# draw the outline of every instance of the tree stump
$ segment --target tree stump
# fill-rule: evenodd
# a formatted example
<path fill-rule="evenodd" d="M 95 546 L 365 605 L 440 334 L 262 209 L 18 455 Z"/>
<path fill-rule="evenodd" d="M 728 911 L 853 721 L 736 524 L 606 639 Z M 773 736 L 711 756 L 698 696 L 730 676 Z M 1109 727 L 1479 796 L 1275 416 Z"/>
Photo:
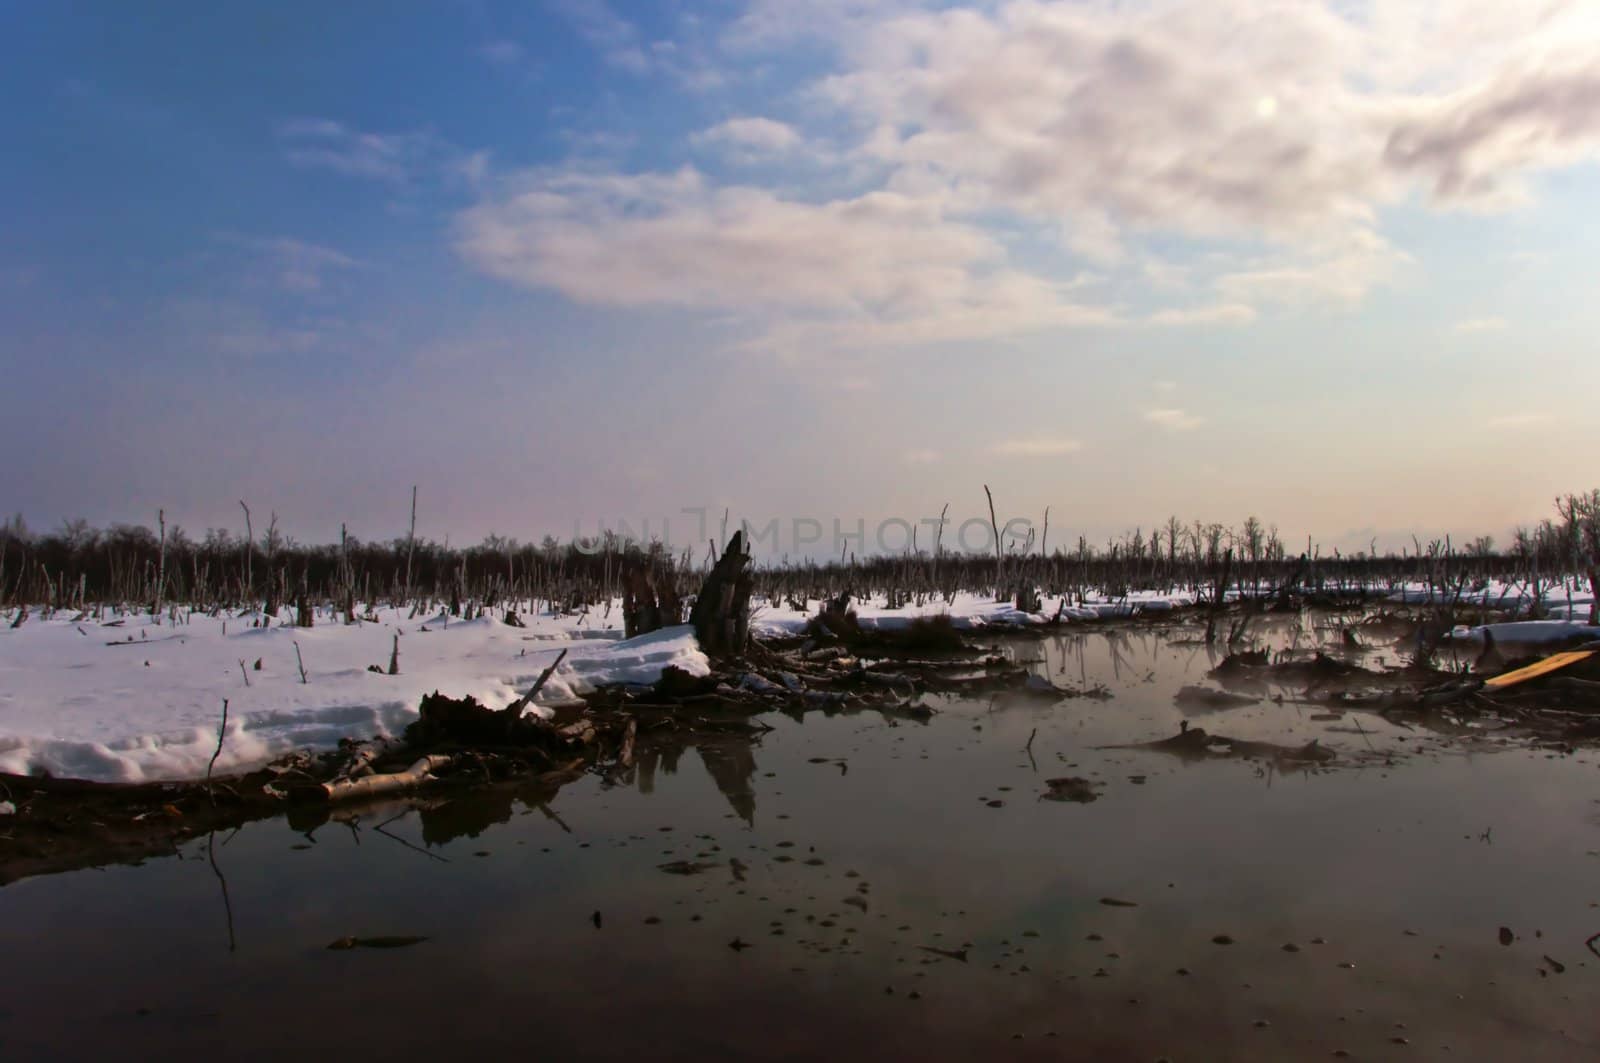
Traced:
<path fill-rule="evenodd" d="M 626 561 L 623 573 L 623 611 L 626 639 L 682 623 L 682 606 L 677 594 L 675 574 L 670 559 L 631 559 Z"/>
<path fill-rule="evenodd" d="M 746 650 L 749 634 L 749 599 L 754 585 L 749 570 L 751 555 L 746 551 L 742 530 L 734 533 L 723 553 L 706 578 L 691 610 L 690 619 L 703 651 L 715 657 L 738 656 Z"/>

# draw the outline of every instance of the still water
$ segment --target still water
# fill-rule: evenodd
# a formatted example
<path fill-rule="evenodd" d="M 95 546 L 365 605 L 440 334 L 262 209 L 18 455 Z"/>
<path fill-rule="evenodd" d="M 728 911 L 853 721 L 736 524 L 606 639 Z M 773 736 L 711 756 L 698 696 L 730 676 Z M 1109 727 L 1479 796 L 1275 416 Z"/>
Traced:
<path fill-rule="evenodd" d="M 1058 684 L 1107 687 L 1109 700 L 942 702 L 926 724 L 870 712 L 763 717 L 774 729 L 757 740 L 647 741 L 631 777 L 613 786 L 588 776 L 546 803 L 536 791 L 503 790 L 414 807 L 395 803 L 316 827 L 274 819 L 215 840 L 216 872 L 201 840 L 176 859 L 27 880 L 0 890 L 0 941 L 8 966 L 0 994 L 0 1059 L 223 1057 L 228 1059 L 353 1058 L 493 1052 L 571 1058 L 1264 1059 L 1593 1059 L 1600 1051 L 1600 959 L 1584 945 L 1600 927 L 1600 757 L 1555 753 L 1490 734 L 1441 735 L 1296 703 L 1297 686 L 1285 700 L 1195 715 L 1175 706 L 1176 690 L 1204 680 L 1213 660 L 1176 630 L 1068 635 L 1005 646 Z M 1316 737 L 1340 758 L 1318 769 L 1100 747 L 1170 737 L 1184 720 L 1230 737 L 1298 744 Z M 1092 804 L 1041 800 L 1046 779 L 1071 774 L 1099 784 Z M 408 947 L 328 949 L 346 937 L 426 937 Z M 1273 637 L 1305 646 L 1318 635 L 1296 626 Z"/>

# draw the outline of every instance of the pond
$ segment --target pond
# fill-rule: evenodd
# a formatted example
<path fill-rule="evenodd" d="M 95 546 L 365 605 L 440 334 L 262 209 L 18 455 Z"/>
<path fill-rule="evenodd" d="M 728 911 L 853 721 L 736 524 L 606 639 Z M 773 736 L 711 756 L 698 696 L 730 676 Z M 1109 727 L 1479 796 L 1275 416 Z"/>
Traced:
<path fill-rule="evenodd" d="M 370 808 L 320 824 L 280 818 L 187 844 L 180 858 L 24 880 L 0 890 L 0 940 L 10 971 L 0 995 L 0 1055 L 7 1059 L 333 1056 L 355 1058 L 493 1051 L 566 1057 L 1141 1059 L 1507 1058 L 1591 1059 L 1600 1048 L 1600 959 L 1584 943 L 1600 929 L 1600 760 L 1593 750 L 1562 754 L 1490 733 L 1437 734 L 1297 703 L 1297 690 L 1264 690 L 1260 703 L 1195 715 L 1174 704 L 1179 688 L 1203 682 L 1215 660 L 1186 627 L 1073 633 L 1003 645 L 1053 681 L 1110 695 L 1052 701 L 941 701 L 925 723 L 869 712 L 767 716 L 759 739 L 648 737 L 630 778 L 615 786 L 589 775 L 554 796 L 512 788 Z M 1169 737 L 1186 723 L 1231 737 L 1296 745 L 1315 738 L 1339 755 L 1325 766 L 1106 747 Z M 1091 783 L 1095 801 L 1046 800 L 1049 779 L 1071 776 Z M 1278 646 L 1324 638 L 1306 619 L 1272 633 Z"/>

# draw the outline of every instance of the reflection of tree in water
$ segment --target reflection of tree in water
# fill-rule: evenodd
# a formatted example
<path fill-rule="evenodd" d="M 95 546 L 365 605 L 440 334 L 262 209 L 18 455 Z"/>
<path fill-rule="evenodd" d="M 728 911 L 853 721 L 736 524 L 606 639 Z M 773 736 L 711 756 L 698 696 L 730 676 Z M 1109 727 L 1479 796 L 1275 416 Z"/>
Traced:
<path fill-rule="evenodd" d="M 516 795 L 513 791 L 489 788 L 436 804 L 425 804 L 419 808 L 423 843 L 428 846 L 441 845 L 463 836 L 475 838 L 492 826 L 509 822 L 513 813 L 513 803 Z"/>
<path fill-rule="evenodd" d="M 654 793 L 655 777 L 658 766 L 666 775 L 676 774 L 679 760 L 686 746 L 675 738 L 642 743 L 636 755 L 638 789 L 643 794 Z"/>
<path fill-rule="evenodd" d="M 707 772 L 737 815 L 748 823 L 753 824 L 756 801 L 752 780 L 756 771 L 752 742 L 744 736 L 698 736 L 681 738 L 674 735 L 641 743 L 636 755 L 636 781 L 641 794 L 653 793 L 658 769 L 664 774 L 671 775 L 677 772 L 680 759 L 686 749 L 695 747 Z"/>
<path fill-rule="evenodd" d="M 752 781 L 757 769 L 750 738 L 740 735 L 666 735 L 639 741 L 632 767 L 607 775 L 604 785 L 636 785 L 641 794 L 652 794 L 658 771 L 669 776 L 677 773 L 684 751 L 695 748 L 708 774 L 738 816 L 753 826 L 756 800 Z M 417 804 L 424 845 L 439 846 L 461 837 L 475 838 L 491 827 L 510 822 L 518 804 L 554 815 L 548 806 L 559 788 L 532 781 L 524 785 L 487 787 L 442 799 L 423 800 Z"/>
<path fill-rule="evenodd" d="M 748 824 L 753 826 L 756 798 L 752 783 L 756 768 L 752 745 L 749 741 L 723 739 L 719 741 L 703 741 L 696 747 L 707 771 L 736 814 Z"/>
<path fill-rule="evenodd" d="M 459 837 L 475 838 L 491 827 L 510 822 L 518 803 L 527 808 L 544 808 L 560 788 L 533 781 L 522 785 L 486 787 L 446 799 L 426 801 L 418 805 L 423 841 L 428 846 L 443 845 Z"/>

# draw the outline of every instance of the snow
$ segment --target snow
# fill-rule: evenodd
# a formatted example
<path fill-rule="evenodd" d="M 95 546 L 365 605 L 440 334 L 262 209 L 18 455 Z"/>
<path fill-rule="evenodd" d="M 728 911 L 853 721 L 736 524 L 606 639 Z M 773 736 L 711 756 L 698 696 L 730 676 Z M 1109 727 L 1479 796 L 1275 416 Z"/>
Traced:
<path fill-rule="evenodd" d="M 914 619 L 945 615 L 958 630 L 971 631 L 994 627 L 1026 627 L 1054 622 L 1058 612 L 1066 620 L 1085 621 L 1169 611 L 1195 603 L 1195 596 L 1190 592 L 1166 593 L 1143 591 L 1115 599 L 1091 595 L 1081 604 L 1066 604 L 1058 597 L 1043 597 L 1039 612 L 1018 611 L 1012 601 L 995 601 L 991 596 L 959 591 L 950 602 L 936 595 L 920 604 L 912 602 L 897 608 L 889 608 L 881 597 L 851 601 L 861 629 L 887 631 L 906 628 Z M 758 637 L 799 636 L 824 604 L 820 599 L 809 599 L 804 612 L 795 610 L 786 602 L 756 602 L 750 630 Z"/>
<path fill-rule="evenodd" d="M 258 627 L 259 614 L 151 616 L 98 617 L 77 622 L 66 612 L 48 618 L 35 611 L 19 628 L 0 627 L 0 771 L 122 781 L 191 778 L 203 775 L 216 746 L 223 699 L 229 702 L 227 731 L 217 771 L 245 769 L 296 748 L 330 748 L 341 739 L 397 734 L 414 718 L 422 695 L 436 690 L 500 708 L 521 695 L 564 648 L 568 654 L 540 695 L 538 712 L 607 684 L 652 684 L 669 664 L 703 676 L 710 665 L 686 625 L 622 641 L 620 613 L 616 602 L 579 614 L 520 614 L 524 627 L 510 626 L 497 614 L 466 621 L 439 615 L 423 618 L 385 607 L 375 621 L 346 626 L 323 610 L 312 628 L 287 627 L 277 619 Z M 902 629 L 918 617 L 946 615 L 965 632 L 1042 625 L 1059 617 L 1072 623 L 1171 611 L 1195 604 L 1193 592 L 1143 592 L 1123 596 L 1045 597 L 1038 612 L 1019 611 L 1012 602 L 967 592 L 890 609 L 881 597 L 851 603 L 863 629 Z M 1567 619 L 1489 625 L 1498 642 L 1508 647 L 1541 647 L 1600 638 L 1600 629 L 1571 620 L 1587 617 L 1591 594 L 1573 582 L 1540 589 L 1549 614 Z M 812 598 L 801 612 L 782 602 L 757 600 L 751 628 L 759 638 L 799 635 L 824 603 Z M 1491 584 L 1464 594 L 1463 600 L 1493 606 L 1532 599 L 1521 584 Z M 1396 588 L 1392 601 L 1427 601 L 1425 584 Z M 1460 628 L 1451 635 L 1455 641 L 1482 644 L 1484 628 Z M 399 634 L 400 674 L 385 675 L 395 633 Z M 295 655 L 297 642 L 307 673 L 303 683 Z"/>
<path fill-rule="evenodd" d="M 312 628 L 252 625 L 253 616 L 182 615 L 175 625 L 169 617 L 129 616 L 118 626 L 34 614 L 19 629 L 0 628 L 0 771 L 116 781 L 191 778 L 203 775 L 216 747 L 223 700 L 229 701 L 227 730 L 217 772 L 254 766 L 295 748 L 331 748 L 342 738 L 397 734 L 414 718 L 422 695 L 436 690 L 502 708 L 521 695 L 564 648 L 568 655 L 540 694 L 535 712 L 610 683 L 653 683 L 668 664 L 704 676 L 710 666 L 687 625 L 622 641 L 619 613 L 522 617 L 525 627 L 508 626 L 497 614 L 468 621 L 442 616 L 410 618 L 403 612 L 384 608 L 377 622 L 347 626 L 323 613 Z M 394 634 L 399 634 L 399 675 L 386 675 Z M 296 658 L 296 642 L 307 674 L 303 683 Z"/>
<path fill-rule="evenodd" d="M 1408 583 L 1395 588 L 1388 596 L 1389 601 L 1407 604 L 1436 604 L 1454 602 L 1522 613 L 1530 608 L 1534 599 L 1534 588 L 1530 582 L 1492 580 L 1462 590 L 1458 600 L 1454 590 L 1433 587 L 1421 582 Z M 1586 580 L 1541 581 L 1538 590 L 1539 601 L 1547 615 L 1569 619 L 1587 618 L 1594 595 Z"/>

